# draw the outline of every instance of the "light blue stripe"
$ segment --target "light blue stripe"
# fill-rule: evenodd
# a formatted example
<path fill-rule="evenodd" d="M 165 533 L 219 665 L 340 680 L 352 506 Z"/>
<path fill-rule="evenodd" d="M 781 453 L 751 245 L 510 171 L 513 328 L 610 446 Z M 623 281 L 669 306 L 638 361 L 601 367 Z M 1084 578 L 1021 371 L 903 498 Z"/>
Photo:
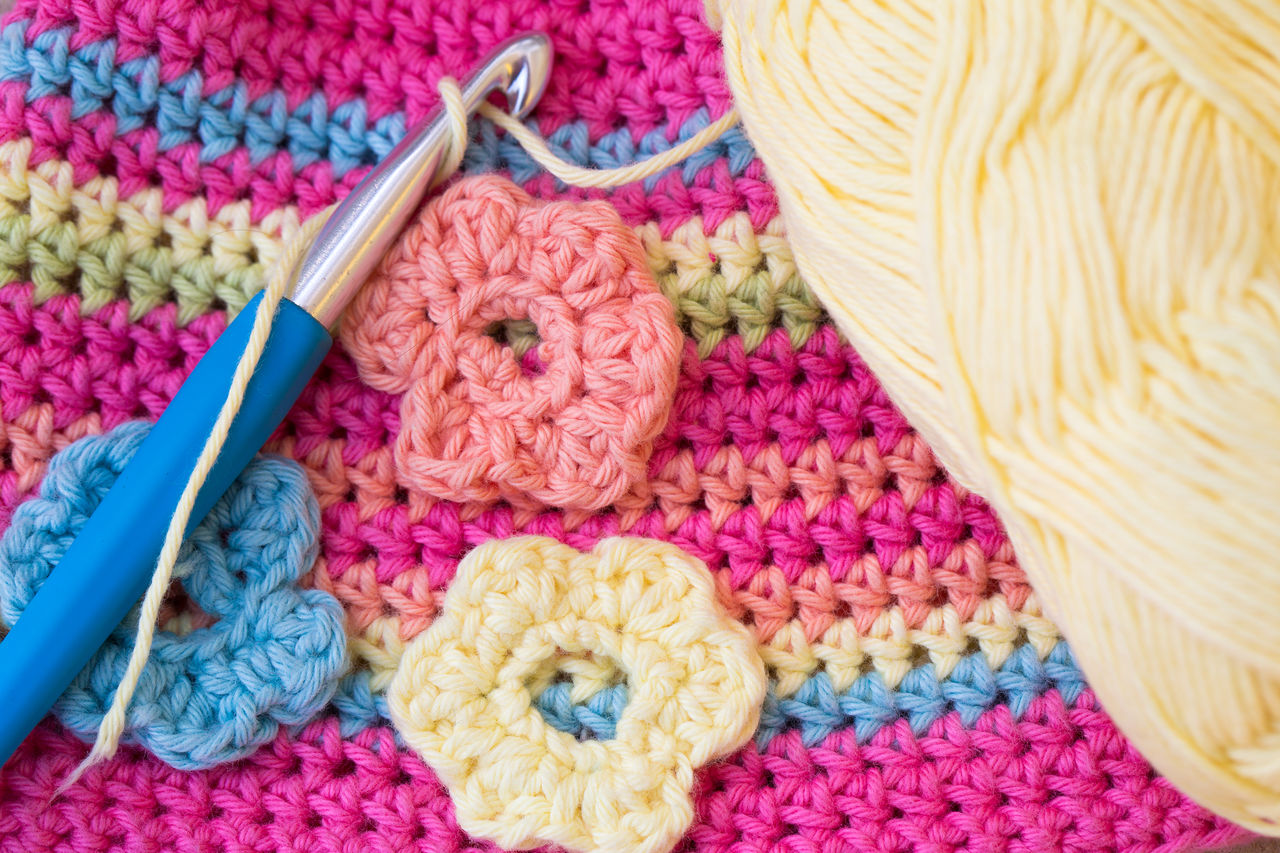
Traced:
<path fill-rule="evenodd" d="M 591 739 L 608 740 L 615 736 L 617 722 L 626 706 L 628 695 L 626 685 L 616 685 L 605 688 L 594 694 L 584 703 L 573 703 L 570 697 L 571 684 L 561 682 L 550 685 L 536 700 L 536 706 L 550 725 L 579 739 Z"/>
<path fill-rule="evenodd" d="M 364 99 L 350 100 L 331 109 L 324 94 L 317 92 L 289 112 L 284 91 L 274 90 L 250 101 L 246 82 L 240 80 L 205 98 L 201 73 L 193 69 L 172 82 L 159 83 L 159 58 L 153 55 L 116 64 L 116 40 L 108 39 L 71 51 L 72 27 L 46 31 L 27 44 L 28 19 L 12 23 L 0 33 L 0 80 L 27 83 L 26 102 L 50 95 L 70 96 L 75 119 L 106 108 L 115 114 L 119 134 L 152 124 L 160 131 L 159 149 L 163 151 L 198 140 L 203 162 L 210 162 L 238 148 L 246 147 L 255 164 L 283 149 L 291 154 L 295 170 L 328 159 L 338 177 L 353 169 L 373 164 L 386 155 L 405 134 L 405 114 L 395 113 L 370 122 Z M 653 130 L 636 143 L 627 129 L 619 129 L 591 144 L 584 121 L 559 127 L 548 139 L 552 151 L 581 167 L 610 168 L 629 164 L 669 149 L 705 128 L 711 120 L 704 108 L 680 126 L 675 141 L 668 141 L 666 130 Z M 463 163 L 469 171 L 509 170 L 514 180 L 524 182 L 543 172 L 515 141 L 499 135 L 490 121 L 478 120 L 471 127 L 472 144 Z M 725 158 L 731 175 L 740 176 L 755 158 L 755 151 L 739 127 L 678 166 L 684 183 L 691 184 L 700 171 Z"/>
<path fill-rule="evenodd" d="M 999 669 L 993 671 L 982 652 L 965 656 L 946 679 L 939 680 L 932 663 L 914 669 L 892 690 L 876 671 L 860 677 L 846 692 L 836 693 L 826 672 L 815 673 L 794 695 L 780 699 L 772 682 L 764 703 L 755 741 L 763 748 L 780 733 L 798 729 L 806 746 L 814 746 L 836 731 L 853 728 L 860 742 L 868 740 L 886 726 L 906 718 L 915 734 L 923 736 L 936 721 L 955 711 L 965 726 L 973 727 L 984 713 L 1004 704 L 1016 719 L 1022 717 L 1034 700 L 1055 688 L 1070 705 L 1087 686 L 1067 644 L 1060 641 L 1043 661 L 1030 644 L 1018 647 Z M 604 690 L 583 704 L 569 701 L 569 684 L 554 684 L 535 703 L 551 726 L 579 738 L 611 739 L 627 700 L 625 685 Z M 384 697 L 369 692 L 366 671 L 350 677 L 340 688 L 335 703 L 344 737 L 387 720 Z"/>
<path fill-rule="evenodd" d="M 976 652 L 962 659 L 947 678 L 939 681 L 932 663 L 910 671 L 895 689 L 890 689 L 878 672 L 862 676 L 845 692 L 837 694 L 825 672 L 816 673 L 793 696 L 780 699 L 771 691 L 766 699 L 756 740 L 762 747 L 784 730 L 799 729 L 806 746 L 816 745 L 837 729 L 854 728 L 860 741 L 867 740 L 884 727 L 906 718 L 917 735 L 924 735 L 935 722 L 954 710 L 965 726 L 973 726 L 984 713 L 1003 703 L 1017 719 L 1023 715 L 1033 700 L 1056 688 L 1068 704 L 1074 702 L 1086 685 L 1066 643 L 1061 641 L 1042 662 L 1031 645 L 1020 646 L 998 670 L 992 670 L 984 654 Z"/>

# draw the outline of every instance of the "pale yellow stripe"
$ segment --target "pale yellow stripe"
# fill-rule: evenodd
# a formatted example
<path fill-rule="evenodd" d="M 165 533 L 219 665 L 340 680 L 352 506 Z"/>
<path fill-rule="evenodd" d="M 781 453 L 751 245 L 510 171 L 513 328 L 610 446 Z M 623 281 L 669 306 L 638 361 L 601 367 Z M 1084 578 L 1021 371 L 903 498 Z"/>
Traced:
<path fill-rule="evenodd" d="M 226 204 L 211 216 L 204 198 L 194 198 L 166 215 L 161 190 L 154 187 L 120 199 L 115 176 L 98 176 L 77 187 L 70 162 L 52 159 L 29 169 L 30 139 L 0 143 L 0 284 L 25 279 L 35 281 L 39 300 L 67 291 L 80 293 L 86 312 L 120 298 L 129 299 L 135 319 L 168 300 L 178 303 L 183 323 L 222 304 L 234 315 L 260 287 L 269 268 L 279 257 L 282 243 L 297 232 L 302 218 L 296 205 L 276 209 L 254 224 L 248 200 Z M 820 313 L 796 275 L 794 261 L 777 218 L 757 234 L 746 212 L 730 216 L 708 235 L 701 218 L 691 219 L 665 239 L 654 222 L 636 228 L 652 271 L 669 297 L 699 315 L 693 321 L 723 325 L 738 319 L 753 327 L 797 309 L 811 322 Z M 798 294 L 779 306 L 771 294 L 787 292 Z"/>
<path fill-rule="evenodd" d="M 890 688 L 896 687 L 909 671 L 926 662 L 932 663 L 939 678 L 947 678 L 961 659 L 978 650 L 993 669 L 998 669 L 1019 646 L 1029 643 L 1043 660 L 1062 639 L 1057 627 L 1042 614 L 1033 595 L 1020 610 L 1012 610 L 1003 595 L 995 595 L 980 604 L 972 619 L 962 621 L 952 604 L 935 608 L 919 628 L 908 628 L 902 607 L 887 608 L 866 633 L 860 633 L 852 617 L 836 621 L 817 641 L 807 641 L 801 620 L 793 619 L 759 649 L 780 697 L 793 695 L 814 673 L 825 670 L 837 693 L 846 690 L 861 676 L 871 671 L 879 672 Z M 350 647 L 354 660 L 371 670 L 373 691 L 385 690 L 411 637 L 402 639 L 397 616 L 378 617 L 362 634 L 351 638 Z M 612 683 L 616 674 L 611 667 L 581 667 L 574 670 L 574 695 L 589 696 Z"/>

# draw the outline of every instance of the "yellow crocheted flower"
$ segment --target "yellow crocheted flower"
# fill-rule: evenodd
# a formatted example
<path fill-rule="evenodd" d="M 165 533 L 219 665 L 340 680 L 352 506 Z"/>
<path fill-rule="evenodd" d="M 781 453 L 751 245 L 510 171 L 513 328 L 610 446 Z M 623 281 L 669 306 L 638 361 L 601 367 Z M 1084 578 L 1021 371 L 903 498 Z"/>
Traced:
<path fill-rule="evenodd" d="M 586 554 L 548 538 L 524 537 L 486 543 L 465 557 L 447 593 L 441 617 L 406 649 L 388 694 L 391 717 L 402 735 L 448 786 L 462 829 L 512 849 L 552 843 L 579 850 L 654 853 L 669 849 L 687 829 L 694 815 L 690 794 L 696 768 L 741 746 L 756 728 L 766 686 L 765 669 L 747 629 L 720 609 L 705 565 L 674 546 L 647 539 L 608 539 Z M 530 684 L 545 677 L 548 660 L 566 654 L 611 660 L 629 679 L 629 699 L 611 740 L 582 742 L 550 726 L 532 705 Z"/>

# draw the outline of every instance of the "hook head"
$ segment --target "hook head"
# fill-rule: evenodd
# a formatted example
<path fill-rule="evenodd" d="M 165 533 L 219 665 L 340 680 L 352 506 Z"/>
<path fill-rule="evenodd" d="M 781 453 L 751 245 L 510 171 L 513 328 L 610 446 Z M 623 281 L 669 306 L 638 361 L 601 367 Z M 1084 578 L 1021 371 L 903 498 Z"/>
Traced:
<path fill-rule="evenodd" d="M 520 119 L 526 118 L 536 105 L 545 91 L 553 63 L 553 51 L 549 37 L 539 32 L 529 32 L 506 41 L 494 49 L 485 63 L 468 81 L 463 89 L 463 99 L 468 109 L 472 109 L 491 92 L 500 91 L 506 96 L 508 112 Z"/>
<path fill-rule="evenodd" d="M 553 62 L 553 51 L 549 38 L 544 34 L 535 32 L 518 37 L 503 47 L 511 58 L 511 73 L 503 90 L 508 102 L 508 112 L 520 119 L 526 118 L 539 101 L 547 86 Z"/>

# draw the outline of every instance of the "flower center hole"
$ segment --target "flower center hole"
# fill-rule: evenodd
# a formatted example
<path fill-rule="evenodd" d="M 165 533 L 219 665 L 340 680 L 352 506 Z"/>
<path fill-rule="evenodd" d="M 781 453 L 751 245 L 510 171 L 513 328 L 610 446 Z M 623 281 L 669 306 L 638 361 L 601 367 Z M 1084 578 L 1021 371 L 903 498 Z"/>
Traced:
<path fill-rule="evenodd" d="M 218 621 L 216 616 L 206 613 L 187 592 L 179 579 L 173 579 L 162 602 L 158 618 L 160 629 L 184 637 L 197 629 L 210 627 Z"/>
<path fill-rule="evenodd" d="M 537 708 L 550 726 L 574 736 L 579 740 L 608 740 L 614 738 L 617 723 L 628 701 L 628 686 L 626 674 L 613 659 L 588 652 L 558 651 L 525 680 Z"/>
<path fill-rule="evenodd" d="M 525 375 L 532 376 L 541 375 L 544 371 L 544 367 L 538 356 L 538 346 L 541 342 L 536 325 L 533 321 L 527 318 L 519 319 L 509 318 L 490 324 L 484 333 L 501 346 L 510 348 Z"/>

